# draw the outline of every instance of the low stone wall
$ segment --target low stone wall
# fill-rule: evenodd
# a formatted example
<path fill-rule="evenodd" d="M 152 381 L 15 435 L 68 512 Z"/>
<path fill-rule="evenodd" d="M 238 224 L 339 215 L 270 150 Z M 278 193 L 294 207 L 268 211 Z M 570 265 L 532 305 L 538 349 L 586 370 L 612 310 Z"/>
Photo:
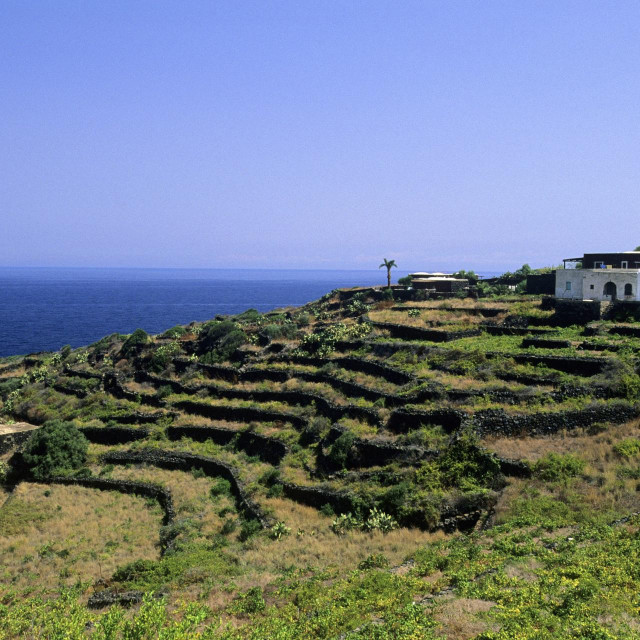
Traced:
<path fill-rule="evenodd" d="M 232 399 L 243 399 L 258 402 L 266 402 L 275 401 L 293 405 L 308 406 L 315 405 L 318 413 L 334 421 L 344 417 L 350 417 L 364 420 L 372 424 L 380 424 L 380 418 L 374 409 L 352 405 L 336 405 L 320 395 L 305 391 L 291 390 L 259 390 L 231 389 L 224 387 L 215 387 L 206 385 L 194 386 L 188 386 L 172 380 L 158 377 L 144 372 L 139 372 L 136 376 L 137 380 L 151 383 L 157 386 L 170 385 L 173 390 L 179 393 L 193 394 L 200 391 L 205 391 L 213 397 Z"/>
<path fill-rule="evenodd" d="M 335 365 L 346 370 L 360 372 L 382 378 L 394 384 L 402 385 L 415 381 L 415 376 L 395 367 L 390 366 L 385 364 L 353 356 L 349 356 L 329 358 L 324 358 L 312 356 L 276 356 L 269 359 L 270 363 L 290 363 L 316 367 L 320 368 L 329 365 Z"/>
<path fill-rule="evenodd" d="M 36 429 L 32 429 L 28 430 L 25 430 L 8 433 L 0 434 L 0 455 L 7 453 L 12 450 L 20 448 L 32 436 Z"/>
<path fill-rule="evenodd" d="M 377 466 L 384 466 L 395 461 L 401 462 L 406 465 L 412 465 L 424 459 L 431 459 L 437 456 L 440 452 L 416 446 L 402 446 L 388 441 L 376 439 L 372 440 L 355 438 L 346 459 L 346 469 L 356 469 Z M 338 470 L 324 450 L 332 445 L 336 439 L 349 430 L 338 425 L 334 425 L 319 447 L 317 460 L 319 467 L 329 471 Z"/>
<path fill-rule="evenodd" d="M 537 355 L 529 354 L 512 354 L 511 356 L 517 363 L 536 364 L 543 364 L 550 368 L 576 375 L 585 376 L 591 376 L 602 372 L 608 361 L 596 358 L 585 358 Z"/>
<path fill-rule="evenodd" d="M 220 379 L 232 382 L 238 382 L 238 370 L 229 366 L 208 364 L 200 363 L 196 361 L 192 361 L 185 358 L 177 358 L 172 361 L 176 370 L 180 372 L 184 371 L 190 367 L 202 372 L 210 379 Z"/>
<path fill-rule="evenodd" d="M 507 476 L 522 478 L 530 477 L 532 473 L 531 468 L 527 463 L 521 460 L 504 458 L 498 458 L 500 466 L 501 473 Z"/>
<path fill-rule="evenodd" d="M 258 456 L 261 460 L 278 466 L 288 451 L 288 447 L 282 442 L 275 438 L 258 434 L 248 430 L 238 431 L 221 427 L 181 426 L 167 427 L 166 433 L 170 440 L 179 440 L 184 437 L 199 441 L 211 440 L 219 445 L 226 445 L 235 440 L 236 448 L 244 451 L 251 456 Z"/>
<path fill-rule="evenodd" d="M 140 402 L 141 394 L 127 390 L 122 383 L 119 375 L 114 372 L 109 372 L 104 375 L 103 380 L 103 386 L 105 391 L 118 398 L 128 400 L 136 403 Z"/>
<path fill-rule="evenodd" d="M 625 336 L 640 337 L 640 327 L 636 326 L 614 326 L 609 329 L 609 333 Z"/>
<path fill-rule="evenodd" d="M 540 386 L 538 385 L 554 386 L 558 384 L 558 382 L 555 378 L 546 376 L 539 376 L 523 374 L 512 372 L 498 372 L 494 375 L 499 379 L 508 382 L 515 382 L 531 386 Z"/>
<path fill-rule="evenodd" d="M 293 374 L 286 370 L 252 368 L 248 368 L 242 371 L 242 381 L 247 382 L 259 382 L 264 381 L 285 382 L 291 378 Z"/>
<path fill-rule="evenodd" d="M 552 329 L 521 327 L 516 327 L 493 325 L 483 325 L 483 329 L 490 335 L 541 335 L 557 333 L 557 330 Z"/>
<path fill-rule="evenodd" d="M 73 386 L 74 385 L 67 385 L 57 382 L 52 385 L 53 389 L 58 392 L 67 395 L 71 395 L 75 396 L 79 398 L 84 398 L 88 395 L 88 391 L 85 389 Z"/>
<path fill-rule="evenodd" d="M 23 363 L 21 359 L 20 361 L 3 365 L 4 366 L 0 366 L 0 373 L 4 373 L 17 370 L 23 366 Z"/>
<path fill-rule="evenodd" d="M 509 437 L 526 436 L 540 436 L 549 435 L 562 430 L 571 430 L 588 427 L 599 422 L 618 424 L 640 417 L 640 406 L 620 402 L 619 403 L 579 410 L 560 412 L 540 412 L 533 414 L 508 414 L 502 409 L 488 409 L 477 411 L 473 416 L 471 422 L 476 432 L 481 436 L 496 435 Z"/>
<path fill-rule="evenodd" d="M 595 342 L 583 341 L 577 348 L 581 350 L 594 351 L 603 351 L 616 352 L 620 350 L 621 345 L 617 344 L 613 344 L 604 342 Z"/>
<path fill-rule="evenodd" d="M 413 382 L 416 377 L 406 372 L 391 366 L 356 357 L 339 357 L 326 361 L 331 362 L 344 369 L 352 371 L 360 372 L 382 378 L 394 384 L 403 385 Z"/>
<path fill-rule="evenodd" d="M 82 427 L 78 429 L 92 443 L 107 445 L 113 445 L 126 443 L 134 441 L 142 440 L 148 437 L 150 433 L 148 429 L 143 428 L 113 427 Z"/>
<path fill-rule="evenodd" d="M 406 433 L 414 429 L 418 429 L 424 424 L 429 424 L 441 426 L 447 433 L 451 433 L 459 429 L 468 418 L 470 416 L 464 411 L 453 409 L 437 409 L 429 411 L 423 411 L 415 409 L 396 409 L 391 415 L 386 426 L 391 431 L 397 433 Z"/>
<path fill-rule="evenodd" d="M 140 412 L 132 412 L 134 413 L 122 414 L 115 414 L 100 416 L 96 416 L 104 422 L 115 422 L 119 424 L 149 424 L 156 423 L 163 418 L 175 415 L 170 412 L 165 413 L 163 412 L 148 413 Z"/>
<path fill-rule="evenodd" d="M 554 313 L 550 320 L 550 325 L 559 326 L 584 325 L 592 321 L 601 319 L 601 307 L 599 301 L 565 300 L 555 298 L 553 303 Z"/>
<path fill-rule="evenodd" d="M 394 337 L 406 340 L 420 340 L 436 342 L 446 342 L 466 337 L 478 336 L 482 334 L 482 329 L 476 329 L 461 331 L 450 331 L 434 329 L 424 329 L 407 325 L 401 325 L 392 323 L 378 322 L 372 322 L 373 326 L 378 329 L 382 329 L 388 331 Z"/>
<path fill-rule="evenodd" d="M 173 470 L 189 471 L 200 468 L 206 475 L 213 477 L 221 477 L 229 481 L 234 496 L 239 510 L 244 513 L 247 518 L 258 520 L 263 527 L 271 527 L 271 521 L 253 501 L 247 495 L 234 469 L 229 465 L 223 462 L 212 458 L 185 453 L 151 449 L 137 451 L 110 452 L 101 457 L 105 463 L 120 464 L 147 464 Z"/>
<path fill-rule="evenodd" d="M 188 413 L 198 415 L 212 419 L 227 420 L 237 422 L 249 422 L 253 421 L 264 422 L 288 422 L 294 426 L 294 428 L 301 430 L 305 428 L 307 424 L 307 420 L 303 417 L 288 413 L 272 411 L 264 409 L 252 407 L 243 407 L 212 405 L 201 402 L 189 401 L 185 400 L 174 403 L 173 406 Z"/>
<path fill-rule="evenodd" d="M 93 379 L 102 380 L 103 376 L 100 372 L 91 372 L 79 369 L 75 369 L 69 366 L 65 365 L 63 370 L 66 375 L 86 379 Z"/>
<path fill-rule="evenodd" d="M 607 319 L 613 320 L 619 322 L 640 321 L 640 302 L 636 301 L 622 301 L 618 300 L 611 304 L 606 313 Z"/>
<path fill-rule="evenodd" d="M 532 338 L 524 338 L 521 344 L 522 349 L 531 347 L 535 348 L 552 349 L 558 349 L 571 348 L 571 342 L 568 340 Z"/>
<path fill-rule="evenodd" d="M 336 514 L 348 513 L 353 510 L 353 497 L 351 493 L 344 491 L 336 491 L 324 486 L 304 486 L 286 482 L 282 482 L 283 492 L 286 497 L 299 503 L 319 509 L 321 509 L 324 505 L 329 504 Z"/>
<path fill-rule="evenodd" d="M 405 305 L 392 307 L 392 311 L 407 311 L 412 310 L 427 311 L 457 312 L 472 315 L 479 315 L 483 317 L 494 317 L 507 312 L 507 309 L 486 307 L 456 307 L 448 306 L 428 307 L 420 306 Z"/>

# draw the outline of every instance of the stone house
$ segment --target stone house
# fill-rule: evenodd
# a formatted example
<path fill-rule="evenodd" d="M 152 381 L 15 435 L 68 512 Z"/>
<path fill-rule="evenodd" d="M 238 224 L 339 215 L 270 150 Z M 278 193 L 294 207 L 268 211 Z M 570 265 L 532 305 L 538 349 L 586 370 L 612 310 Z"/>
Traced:
<path fill-rule="evenodd" d="M 630 252 L 585 254 L 580 258 L 568 258 L 563 260 L 564 268 L 556 270 L 555 281 L 555 298 L 582 300 L 611 301 L 615 300 L 640 301 L 640 252 L 635 250 Z M 575 264 L 576 268 L 566 268 L 571 263 Z"/>

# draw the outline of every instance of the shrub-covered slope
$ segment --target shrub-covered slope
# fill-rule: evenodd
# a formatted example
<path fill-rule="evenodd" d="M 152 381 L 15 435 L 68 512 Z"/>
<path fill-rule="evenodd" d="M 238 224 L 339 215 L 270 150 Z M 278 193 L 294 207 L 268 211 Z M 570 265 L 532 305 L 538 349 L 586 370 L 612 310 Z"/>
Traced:
<path fill-rule="evenodd" d="M 0 582 L 0 637 L 143 638 L 186 638 L 638 638 L 638 491 L 640 479 L 638 336 L 632 323 L 601 321 L 569 326 L 564 315 L 533 298 L 397 302 L 373 290 L 336 291 L 304 307 L 263 314 L 254 311 L 174 328 L 154 337 L 139 330 L 128 336 L 113 334 L 85 348 L 0 360 L 0 423 L 24 422 L 43 426 L 20 449 L 5 435 L 1 465 L 5 494 L 0 512 L 2 575 Z"/>

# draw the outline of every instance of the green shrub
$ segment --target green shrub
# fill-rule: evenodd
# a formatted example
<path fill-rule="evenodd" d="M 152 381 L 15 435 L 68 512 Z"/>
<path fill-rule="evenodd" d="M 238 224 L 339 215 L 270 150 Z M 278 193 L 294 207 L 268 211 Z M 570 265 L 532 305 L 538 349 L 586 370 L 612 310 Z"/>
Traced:
<path fill-rule="evenodd" d="M 283 494 L 283 484 L 274 484 L 270 486 L 267 492 L 267 497 L 272 498 L 280 498 Z"/>
<path fill-rule="evenodd" d="M 348 456 L 355 441 L 355 437 L 350 431 L 345 432 L 337 438 L 331 447 L 328 457 L 331 462 L 338 467 L 343 468 L 346 466 Z"/>
<path fill-rule="evenodd" d="M 267 325 L 260 331 L 260 335 L 268 339 L 269 341 L 277 339 L 291 339 L 295 337 L 297 333 L 297 327 L 292 323 L 285 323 L 283 324 L 271 324 Z"/>
<path fill-rule="evenodd" d="M 465 432 L 447 447 L 437 461 L 443 484 L 448 487 L 457 487 L 465 491 L 473 491 L 483 487 L 493 487 L 501 478 L 500 465 L 495 455 L 488 453 L 479 446 L 475 437 L 470 432 Z"/>
<path fill-rule="evenodd" d="M 355 340 L 363 338 L 370 333 L 372 327 L 370 323 L 363 323 L 348 325 L 342 323 L 338 323 L 319 330 L 313 333 L 305 335 L 301 341 L 299 348 L 295 350 L 294 354 L 303 356 L 310 355 L 315 355 L 321 357 L 325 357 L 335 350 L 337 342 L 343 340 Z"/>
<path fill-rule="evenodd" d="M 640 439 L 634 438 L 628 438 L 616 444 L 613 448 L 616 454 L 622 457 L 628 457 L 626 458 L 637 456 L 640 452 Z"/>
<path fill-rule="evenodd" d="M 298 326 L 301 327 L 305 327 L 309 325 L 310 323 L 310 315 L 307 313 L 302 313 L 297 316 L 296 321 Z"/>
<path fill-rule="evenodd" d="M 412 277 L 409 275 L 398 278 L 398 284 L 402 285 L 403 286 L 411 286 L 412 282 Z"/>
<path fill-rule="evenodd" d="M 218 478 L 215 483 L 211 486 L 210 491 L 210 497 L 217 497 L 221 495 L 231 495 L 231 482 L 223 478 Z"/>
<path fill-rule="evenodd" d="M 173 390 L 171 386 L 172 385 L 161 385 L 157 390 L 155 394 L 158 399 L 163 399 L 173 394 Z"/>
<path fill-rule="evenodd" d="M 149 341 L 149 335 L 142 329 L 136 329 L 125 341 L 120 351 L 120 357 L 129 358 L 138 354 L 144 345 L 146 345 Z M 101 341 L 95 345 L 99 345 L 102 341 Z"/>
<path fill-rule="evenodd" d="M 326 503 L 320 508 L 320 512 L 324 515 L 328 517 L 335 517 L 335 512 L 332 506 L 328 503 Z"/>
<path fill-rule="evenodd" d="M 351 513 L 346 513 L 339 516 L 332 522 L 331 527 L 333 532 L 339 535 L 343 535 L 348 531 L 356 529 L 360 529 L 363 525 L 363 521 L 358 517 Z"/>
<path fill-rule="evenodd" d="M 254 519 L 243 521 L 238 538 L 243 542 L 247 540 L 256 534 L 262 529 L 261 525 L 259 521 Z"/>
<path fill-rule="evenodd" d="M 363 527 L 365 531 L 369 531 L 378 530 L 385 534 L 397 528 L 398 524 L 395 519 L 388 514 L 379 510 L 374 507 L 371 511 Z"/>
<path fill-rule="evenodd" d="M 572 454 L 559 454 L 552 452 L 536 461 L 532 466 L 533 475 L 545 481 L 561 481 L 579 475 L 584 471 L 585 461 Z"/>
<path fill-rule="evenodd" d="M 177 325 L 168 330 L 164 332 L 161 336 L 163 338 L 177 339 L 187 334 L 187 330 L 183 326 Z"/>
<path fill-rule="evenodd" d="M 259 482 L 265 486 L 270 487 L 277 483 L 280 478 L 281 471 L 277 468 L 273 467 L 264 472 L 259 478 Z"/>
<path fill-rule="evenodd" d="M 372 554 L 370 555 L 358 565 L 359 569 L 363 570 L 375 568 L 387 568 L 389 565 L 389 561 L 384 554 L 379 553 L 377 554 Z"/>
<path fill-rule="evenodd" d="M 199 361 L 214 364 L 228 360 L 239 347 L 247 342 L 247 338 L 244 332 L 235 322 L 228 320 L 214 321 L 205 324 L 200 332 L 198 340 L 198 353 L 203 354 Z"/>
<path fill-rule="evenodd" d="M 284 536 L 290 535 L 291 530 L 283 521 L 279 521 L 274 525 L 269 534 L 272 539 L 279 540 Z"/>
<path fill-rule="evenodd" d="M 237 521 L 231 518 L 225 519 L 225 520 L 221 529 L 221 535 L 227 535 L 233 532 L 237 527 Z"/>
<path fill-rule="evenodd" d="M 233 612 L 240 613 L 246 613 L 250 614 L 262 611 L 267 607 L 263 597 L 261 588 L 257 586 L 251 588 L 246 592 L 237 596 L 231 608 Z"/>
<path fill-rule="evenodd" d="M 81 467 L 86 460 L 88 445 L 86 437 L 71 423 L 58 420 L 50 420 L 38 429 L 26 444 L 23 456 L 26 464 L 33 476 L 38 479 L 43 479 L 59 473 L 66 473 Z"/>

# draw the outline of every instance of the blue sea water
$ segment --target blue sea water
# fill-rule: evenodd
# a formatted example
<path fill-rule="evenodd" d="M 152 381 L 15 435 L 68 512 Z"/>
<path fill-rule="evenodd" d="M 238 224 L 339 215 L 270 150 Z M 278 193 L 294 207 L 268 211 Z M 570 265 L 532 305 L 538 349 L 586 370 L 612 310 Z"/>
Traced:
<path fill-rule="evenodd" d="M 66 344 L 76 347 L 88 344 L 114 332 L 129 333 L 140 327 L 150 333 L 159 333 L 175 325 L 207 320 L 218 314 L 235 314 L 252 307 L 263 312 L 280 307 L 303 304 L 318 298 L 334 288 L 386 283 L 385 270 L 245 270 L 201 269 L 120 269 L 0 268 L 0 356 L 57 350 Z M 407 272 L 393 270 L 394 281 Z"/>

